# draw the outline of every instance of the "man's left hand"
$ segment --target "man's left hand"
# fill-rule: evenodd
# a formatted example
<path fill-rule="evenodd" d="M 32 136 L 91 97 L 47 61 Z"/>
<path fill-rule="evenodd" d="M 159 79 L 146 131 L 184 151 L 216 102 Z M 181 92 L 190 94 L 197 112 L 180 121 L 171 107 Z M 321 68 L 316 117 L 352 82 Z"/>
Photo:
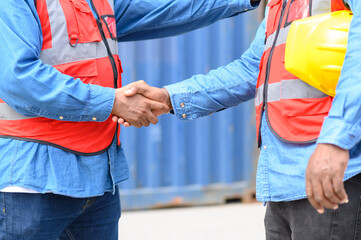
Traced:
<path fill-rule="evenodd" d="M 348 198 L 343 183 L 343 178 L 349 159 L 349 151 L 332 144 L 318 144 L 314 152 L 311 156 L 306 171 L 306 191 L 308 199 L 313 207 L 321 214 L 324 212 L 324 208 L 337 209 L 339 204 L 348 203 Z"/>

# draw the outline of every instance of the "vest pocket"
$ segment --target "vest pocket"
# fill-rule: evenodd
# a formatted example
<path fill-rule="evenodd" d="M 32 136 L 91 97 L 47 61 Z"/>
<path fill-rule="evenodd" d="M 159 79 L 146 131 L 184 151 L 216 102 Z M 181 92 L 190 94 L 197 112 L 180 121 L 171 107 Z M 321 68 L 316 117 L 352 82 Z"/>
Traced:
<path fill-rule="evenodd" d="M 324 97 L 326 98 L 318 99 L 287 99 L 281 100 L 281 103 L 282 115 L 287 117 L 310 116 L 323 115 L 327 115 L 331 106 L 332 101 L 332 97 Z"/>
<path fill-rule="evenodd" d="M 60 0 L 61 5 L 63 9 L 66 20 L 67 28 L 69 39 L 69 44 L 74 47 L 79 43 L 94 42 L 98 42 L 102 40 L 97 26 L 96 21 L 90 8 L 88 4 L 85 0 Z"/>
<path fill-rule="evenodd" d="M 99 85 L 100 84 L 98 76 L 98 71 L 96 61 L 95 59 L 91 59 L 89 60 L 85 60 L 72 63 L 55 66 L 59 71 L 67 75 L 71 76 L 75 78 L 80 78 L 84 83 L 89 84 L 95 84 Z"/>

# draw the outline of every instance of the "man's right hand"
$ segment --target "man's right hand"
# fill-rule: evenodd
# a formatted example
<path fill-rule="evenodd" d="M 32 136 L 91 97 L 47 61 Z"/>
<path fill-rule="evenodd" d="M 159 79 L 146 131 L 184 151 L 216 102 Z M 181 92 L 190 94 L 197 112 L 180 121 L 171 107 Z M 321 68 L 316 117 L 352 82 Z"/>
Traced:
<path fill-rule="evenodd" d="M 115 99 L 112 112 L 113 116 L 113 119 L 116 118 L 122 119 L 130 125 L 137 127 L 148 126 L 151 124 L 149 123 L 156 124 L 158 121 L 157 114 L 167 113 L 170 109 L 167 105 L 158 101 L 147 98 L 140 94 L 133 94 L 126 96 L 124 92 L 130 89 L 125 87 L 124 87 L 115 90 Z"/>
<path fill-rule="evenodd" d="M 141 95 L 149 99 L 154 101 L 159 102 L 167 106 L 168 111 L 166 112 L 162 109 L 152 109 L 151 113 L 152 111 L 153 116 L 157 117 L 162 114 L 168 112 L 173 109 L 172 108 L 172 104 L 171 103 L 169 94 L 166 89 L 162 88 L 152 87 L 147 84 L 142 80 L 135 82 L 127 85 L 122 88 L 124 91 L 124 95 L 128 97 L 134 97 L 140 94 Z M 123 126 L 128 127 L 134 124 L 127 119 L 120 116 L 113 116 L 113 121 L 117 122 L 120 124 L 125 125 Z"/>

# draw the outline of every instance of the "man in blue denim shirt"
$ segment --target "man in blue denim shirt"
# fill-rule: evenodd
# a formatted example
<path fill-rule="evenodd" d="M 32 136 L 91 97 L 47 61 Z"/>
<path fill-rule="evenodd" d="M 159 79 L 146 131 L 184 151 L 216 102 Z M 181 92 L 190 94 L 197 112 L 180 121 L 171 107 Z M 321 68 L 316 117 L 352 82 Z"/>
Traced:
<path fill-rule="evenodd" d="M 360 82 L 361 56 L 361 0 L 348 0 L 347 2 L 354 15 L 350 28 L 346 57 L 334 100 L 328 115 L 324 120 L 321 132 L 316 142 L 304 144 L 292 143 L 280 140 L 270 128 L 264 113 L 262 116 L 260 133 L 261 137 L 260 154 L 257 173 L 257 199 L 267 204 L 265 223 L 267 239 L 281 240 L 286 239 L 300 240 L 347 239 L 359 239 L 361 235 L 361 153 L 361 86 Z M 265 20 L 258 29 L 256 36 L 249 49 L 238 59 L 228 65 L 211 71 L 205 75 L 197 75 L 178 83 L 166 86 L 162 89 L 147 86 L 144 82 L 139 82 L 129 87 L 125 93 L 130 96 L 135 93 L 141 93 L 150 98 L 158 99 L 169 105 L 173 110 L 175 115 L 182 120 L 192 120 L 205 116 L 222 109 L 231 107 L 254 98 L 256 94 L 256 87 L 260 62 L 265 49 Z M 269 7 L 277 5 L 281 1 L 270 1 Z M 326 3 L 329 1 L 318 1 L 314 0 L 309 3 Z M 291 1 L 297 5 L 304 5 L 302 1 Z M 119 122 L 129 126 L 122 118 Z"/>
<path fill-rule="evenodd" d="M 82 156 L 45 144 L 1 136 L 0 141 L 0 239 L 37 239 L 102 239 L 106 240 L 117 239 L 117 227 L 120 214 L 120 204 L 117 187 L 118 183 L 128 178 L 128 168 L 122 148 L 114 141 L 105 152 L 91 156 Z M 111 113 L 123 111 L 125 119 L 133 114 L 133 124 L 149 125 L 149 116 L 142 116 L 142 111 L 132 112 L 128 101 L 123 97 L 122 90 L 81 83 L 72 77 L 61 73 L 54 68 L 42 63 L 39 58 L 42 47 L 43 35 L 34 0 L 21 0 L 19 1 L 1 1 L 0 16 L 0 97 L 5 102 L 0 102 L 0 110 L 10 112 L 13 116 L 27 118 L 42 117 L 79 122 L 93 121 L 98 122 L 106 120 Z M 217 20 L 235 15 L 254 8 L 259 4 L 259 0 L 114 0 L 114 7 L 118 41 L 138 40 L 175 35 L 207 25 Z M 73 0 L 70 2 L 84 14 L 92 14 L 86 10 L 91 9 L 96 17 L 92 0 Z M 47 4 L 59 9 L 70 3 L 66 1 L 46 0 Z M 62 82 L 53 89 L 46 89 L 55 82 Z M 142 97 L 138 103 L 150 101 Z M 44 4 L 44 0 L 38 0 L 37 5 Z M 61 29 L 51 29 L 52 33 L 56 33 Z M 67 28 L 65 24 L 57 26 Z"/>

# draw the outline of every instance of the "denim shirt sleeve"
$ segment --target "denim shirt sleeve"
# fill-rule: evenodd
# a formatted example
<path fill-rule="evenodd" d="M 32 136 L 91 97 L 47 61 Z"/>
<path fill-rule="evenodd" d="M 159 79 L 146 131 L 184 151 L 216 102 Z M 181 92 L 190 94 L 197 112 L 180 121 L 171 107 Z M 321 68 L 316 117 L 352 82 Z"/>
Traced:
<path fill-rule="evenodd" d="M 350 27 L 347 50 L 343 67 L 336 90 L 336 95 L 333 102 L 329 115 L 325 120 L 317 143 L 327 143 L 334 144 L 342 148 L 350 150 L 361 140 L 361 60 L 361 50 L 360 46 L 361 42 L 361 0 L 347 0 L 354 14 Z"/>
<path fill-rule="evenodd" d="M 61 73 L 51 66 L 43 64 L 39 57 L 42 45 L 42 36 L 40 24 L 35 8 L 33 0 L 22 0 L 18 1 L 2 1 L 0 11 L 0 64 L 1 68 L 0 73 L 0 98 L 22 115 L 34 117 L 39 116 L 56 119 L 62 116 L 63 120 L 78 121 L 91 121 L 96 118 L 96 121 L 105 121 L 109 116 L 112 109 L 115 94 L 114 89 L 91 85 L 84 84 L 80 80 Z"/>
<path fill-rule="evenodd" d="M 248 50 L 238 59 L 227 65 L 211 71 L 205 75 L 196 75 L 188 79 L 181 82 L 165 86 L 170 95 L 174 113 L 180 119 L 189 120 L 193 120 L 200 117 L 205 116 L 217 111 L 234 106 L 251 99 L 255 97 L 256 84 L 259 71 L 259 64 L 264 48 L 265 26 L 263 21 L 258 30 L 255 38 Z"/>
<path fill-rule="evenodd" d="M 229 17 L 256 8 L 260 1 L 251 4 L 251 0 L 115 0 L 115 12 L 117 23 L 117 32 L 119 41 L 139 40 L 171 36 L 179 34 L 205 26 L 223 18 Z"/>

